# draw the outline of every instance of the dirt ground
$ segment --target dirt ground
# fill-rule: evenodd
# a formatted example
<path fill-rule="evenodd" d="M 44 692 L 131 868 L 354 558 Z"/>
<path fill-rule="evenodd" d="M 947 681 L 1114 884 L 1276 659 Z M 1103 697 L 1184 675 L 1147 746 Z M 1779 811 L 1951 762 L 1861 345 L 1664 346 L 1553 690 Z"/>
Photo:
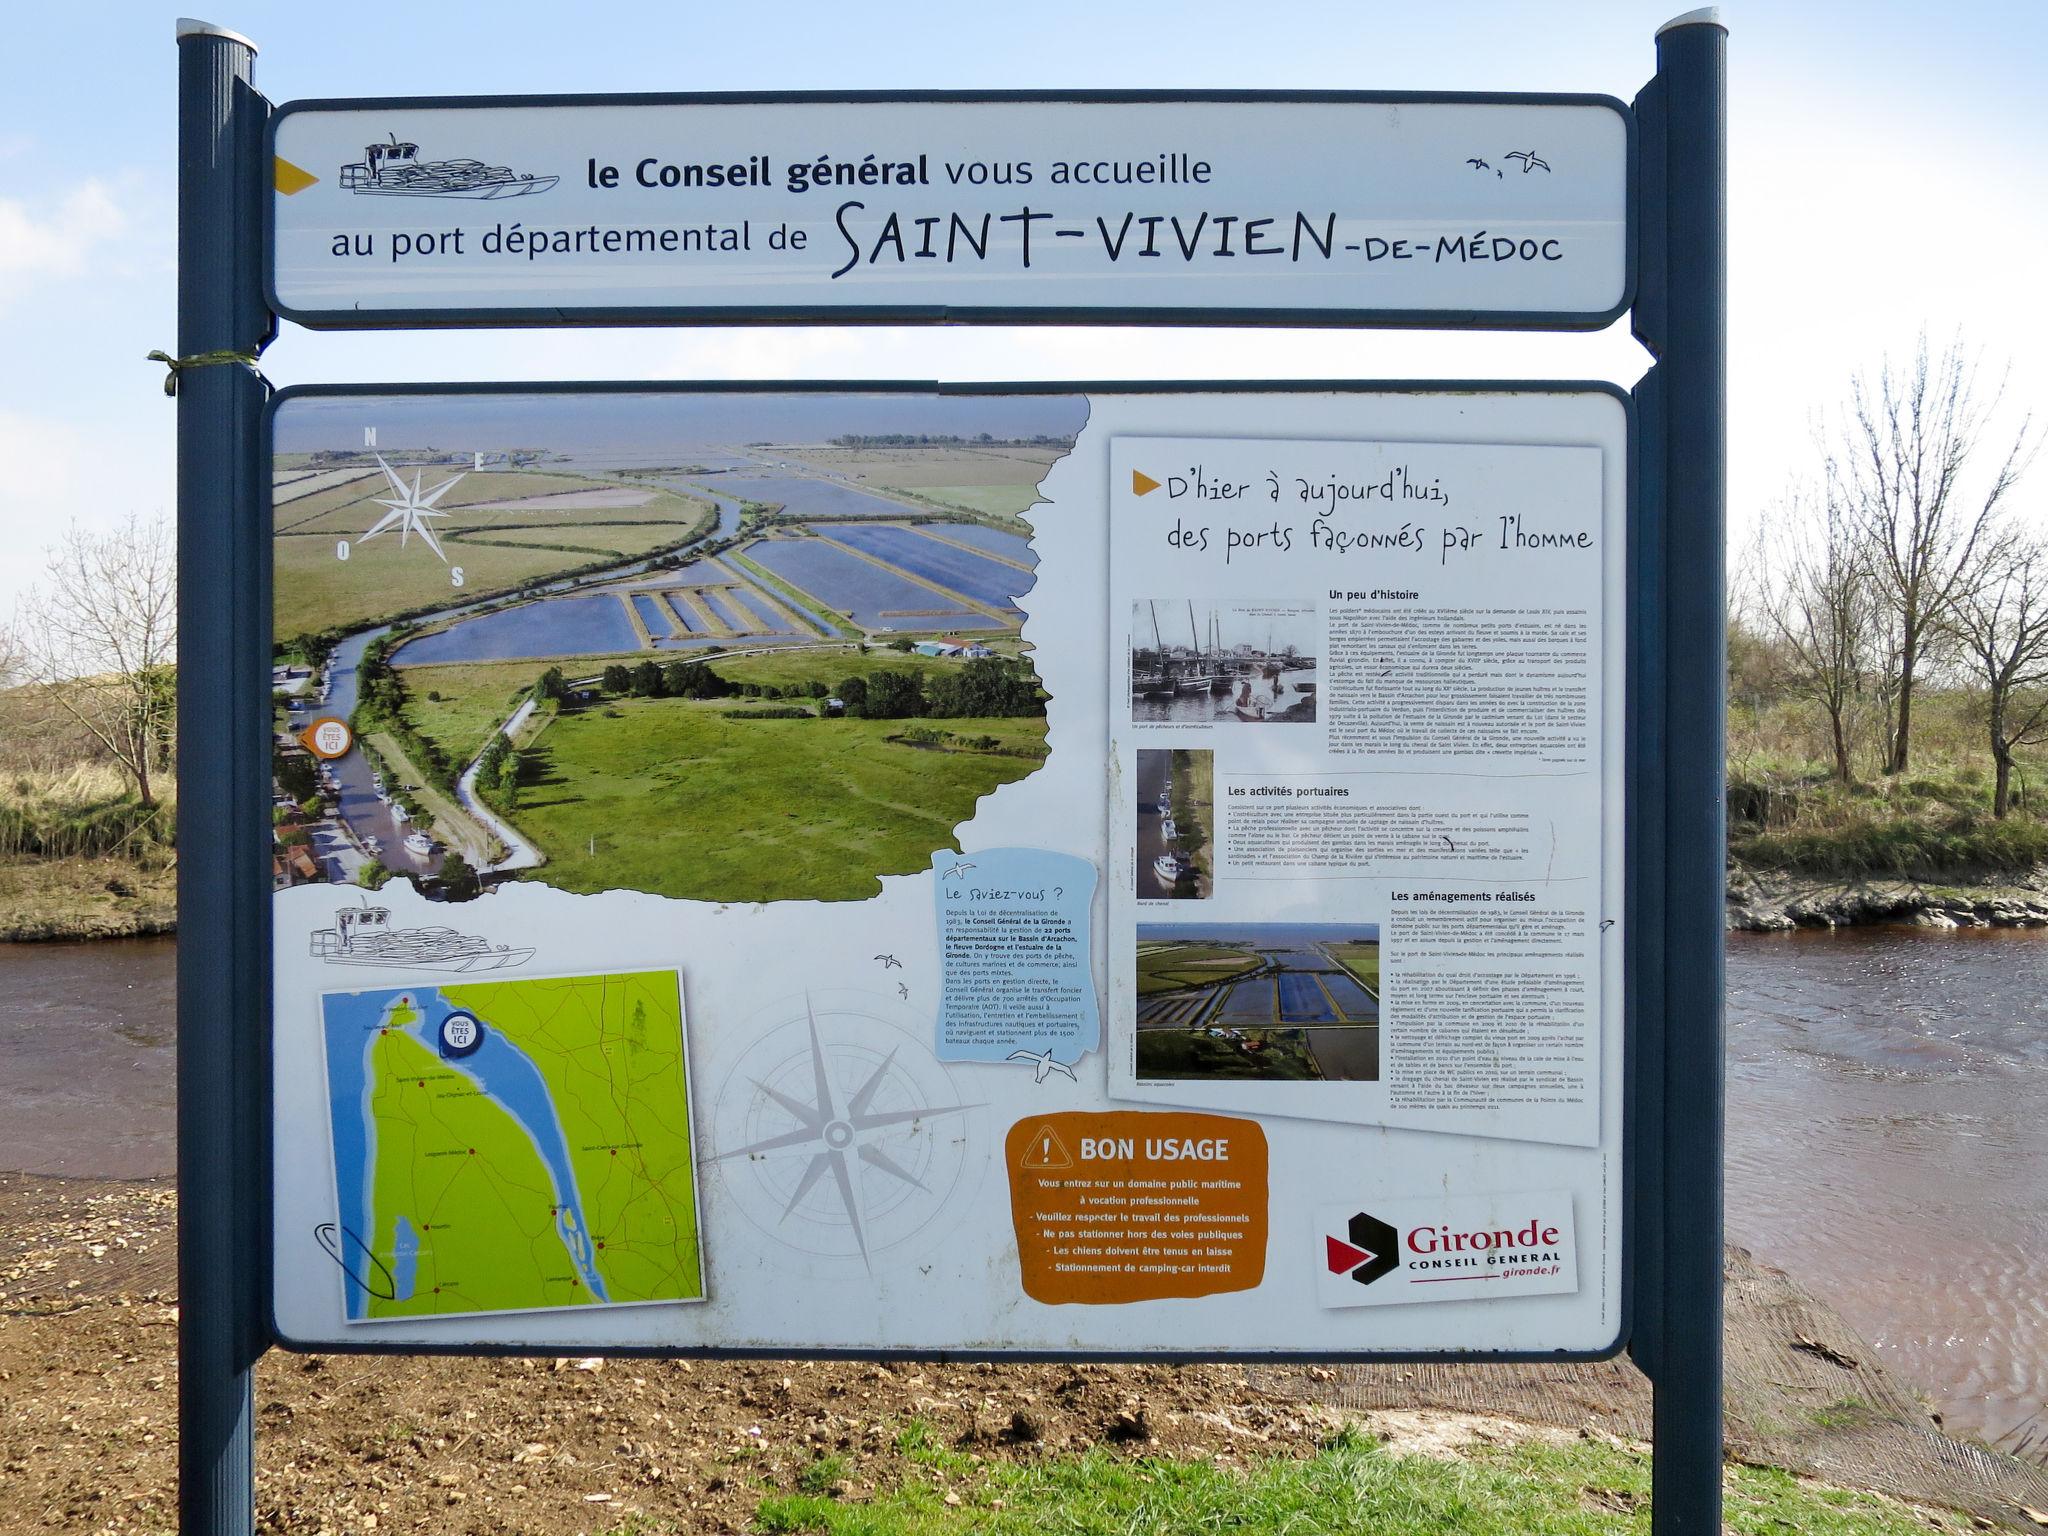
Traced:
<path fill-rule="evenodd" d="M 1476 1439 L 1580 1434 L 1639 1446 L 1648 1426 L 1648 1386 L 1630 1365 L 1286 1368 L 745 1361 L 497 1360 L 272 1354 L 256 1372 L 259 1529 L 300 1534 L 385 1531 L 571 1533 L 625 1532 L 656 1519 L 693 1532 L 743 1532 L 764 1495 L 825 1488 L 853 1500 L 934 1472 L 914 1454 L 927 1444 L 986 1458 L 1031 1459 L 1086 1450 L 1212 1459 L 1223 1466 L 1313 1453 L 1338 1425 L 1362 1419 L 1398 1447 L 1442 1455 Z M 174 1526 L 176 1402 L 175 1195 L 169 1184 L 50 1180 L 0 1173 L 0 1533 L 165 1532 Z M 1974 1514 L 1980 1524 L 2032 1530 L 2023 1507 L 2048 1507 L 2048 1474 L 1943 1437 L 1846 1328 L 1777 1273 L 1730 1251 L 1730 1444 L 1735 1455 Z M 1781 1395 L 1759 1403 L 1751 1376 Z"/>
<path fill-rule="evenodd" d="M 1228 1463 L 1273 1454 L 1310 1454 L 1346 1413 L 1262 1394 L 1235 1368 L 459 1359 L 272 1355 L 258 1367 L 259 1527 L 283 1533 L 386 1531 L 569 1533 L 629 1528 L 636 1514 L 707 1532 L 743 1531 L 763 1495 L 794 1490 L 799 1474 L 827 1455 L 847 1458 L 837 1491 L 856 1498 L 904 1477 L 924 1425 L 933 1441 L 983 1457 L 1029 1458 L 1107 1445 L 1129 1454 L 1204 1456 Z M 172 1191 L 165 1185 L 36 1181 L 0 1174 L 0 1532 L 164 1531 L 174 1519 L 176 1385 Z"/>

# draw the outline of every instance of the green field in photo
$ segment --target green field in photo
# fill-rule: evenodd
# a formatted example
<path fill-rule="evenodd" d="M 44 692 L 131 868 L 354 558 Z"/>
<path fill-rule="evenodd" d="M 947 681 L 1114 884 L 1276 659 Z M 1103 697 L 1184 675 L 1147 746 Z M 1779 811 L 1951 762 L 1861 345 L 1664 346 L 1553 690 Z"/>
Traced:
<path fill-rule="evenodd" d="M 971 485 L 946 485 L 922 487 L 894 487 L 914 494 L 921 498 L 965 511 L 1013 518 L 1040 500 L 1037 483 L 1021 484 Z"/>
<path fill-rule="evenodd" d="M 934 850 L 954 848 L 954 829 L 971 816 L 980 797 L 1035 770 L 1034 758 L 988 752 L 928 750 L 892 738 L 916 723 L 895 720 L 727 718 L 736 702 L 627 698 L 565 711 L 534 746 L 515 821 L 549 859 L 533 876 L 556 888 L 584 892 L 623 888 L 703 901 L 859 900 L 876 894 L 878 875 L 921 872 Z M 1005 748 L 1028 749 L 1043 741 L 1042 719 L 937 721 L 962 735 L 995 737 Z"/>
<path fill-rule="evenodd" d="M 1140 997 L 1224 982 L 1258 969 L 1264 962 L 1258 955 L 1236 947 L 1178 944 L 1150 948 L 1140 945 L 1137 958 L 1137 984 Z"/>

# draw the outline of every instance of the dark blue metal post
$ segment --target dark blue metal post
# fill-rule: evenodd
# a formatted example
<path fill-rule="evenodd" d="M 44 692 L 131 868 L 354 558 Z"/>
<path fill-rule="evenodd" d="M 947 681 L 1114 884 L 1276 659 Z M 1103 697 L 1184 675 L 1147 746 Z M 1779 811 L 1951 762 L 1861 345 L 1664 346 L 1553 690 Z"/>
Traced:
<path fill-rule="evenodd" d="M 1640 939 L 1631 1001 L 1639 1011 L 1637 1176 L 1638 1336 L 1632 1349 L 1654 1384 L 1653 1528 L 1662 1536 L 1715 1536 L 1721 1529 L 1722 1428 L 1724 735 L 1725 729 L 1725 31 L 1712 9 L 1680 16 L 1658 32 L 1658 73 L 1640 96 L 1641 282 L 1634 332 L 1659 361 L 1637 390 L 1645 456 L 1636 573 L 1648 586 L 1639 613 L 1653 619 L 1652 632 L 1634 641 L 1639 697 L 1648 707 L 1636 725 L 1637 788 L 1660 803 L 1631 830 L 1659 834 L 1655 848 L 1639 849 L 1638 914 L 1656 922 Z"/>
<path fill-rule="evenodd" d="M 267 882 L 254 872 L 267 868 L 268 574 L 258 523 L 263 514 L 259 443 L 263 386 L 250 369 L 229 364 L 188 368 L 179 375 L 177 412 L 179 808 L 178 1080 L 180 1529 L 184 1536 L 247 1536 L 253 1529 L 252 1367 L 267 1345 L 267 1074 Z M 260 347 L 274 327 L 261 295 L 261 161 L 266 103 L 248 83 L 255 49 L 246 39 L 202 23 L 179 21 L 179 355 Z"/>

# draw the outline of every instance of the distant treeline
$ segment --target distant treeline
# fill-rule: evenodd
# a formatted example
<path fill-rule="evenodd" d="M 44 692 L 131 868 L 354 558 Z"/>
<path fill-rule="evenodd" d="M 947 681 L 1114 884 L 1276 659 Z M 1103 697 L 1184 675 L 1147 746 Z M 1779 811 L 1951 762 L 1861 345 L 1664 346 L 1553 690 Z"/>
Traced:
<path fill-rule="evenodd" d="M 939 671 L 882 669 L 866 677 L 848 676 L 833 689 L 819 680 L 783 685 L 732 682 L 704 662 L 614 664 L 603 670 L 602 685 L 608 695 L 689 698 L 839 699 L 848 717 L 876 719 L 931 718 L 1016 718 L 1042 715 L 1046 704 L 1036 676 L 1027 666 L 1007 658 L 985 657 Z"/>

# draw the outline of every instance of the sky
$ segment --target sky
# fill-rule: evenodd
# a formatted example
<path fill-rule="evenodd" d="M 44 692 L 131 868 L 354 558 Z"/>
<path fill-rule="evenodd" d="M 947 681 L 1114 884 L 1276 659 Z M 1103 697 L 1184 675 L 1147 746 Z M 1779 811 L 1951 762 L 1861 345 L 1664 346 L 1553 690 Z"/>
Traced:
<path fill-rule="evenodd" d="M 2009 401 L 2048 407 L 2048 309 L 2037 276 L 2048 244 L 2048 124 L 2037 82 L 2048 55 L 2048 7 L 1996 0 L 1781 3 L 1722 7 L 1730 32 L 1730 519 L 1738 538 L 1811 462 L 1814 413 L 1842 401 L 1851 373 L 1959 330 L 2009 375 Z M 714 6 L 642 3 L 332 6 L 223 0 L 203 16 L 258 43 L 255 82 L 272 100 L 363 95 L 958 88 L 1207 88 L 1591 91 L 1630 99 L 1654 69 L 1654 32 L 1682 0 L 1432 4 L 1066 3 L 980 8 L 947 3 Z M 97 525 L 173 509 L 173 407 L 145 353 L 175 343 L 175 5 L 115 0 L 93 8 L 34 7 L 10 17 L 0 69 L 0 615 L 71 518 Z M 1116 328 L 742 328 L 313 334 L 287 324 L 262 365 L 273 383 L 551 379 L 717 379 L 1604 378 L 1631 385 L 1650 363 L 1622 322 L 1594 335 Z M 2048 467 L 2018 501 L 2048 513 Z"/>

